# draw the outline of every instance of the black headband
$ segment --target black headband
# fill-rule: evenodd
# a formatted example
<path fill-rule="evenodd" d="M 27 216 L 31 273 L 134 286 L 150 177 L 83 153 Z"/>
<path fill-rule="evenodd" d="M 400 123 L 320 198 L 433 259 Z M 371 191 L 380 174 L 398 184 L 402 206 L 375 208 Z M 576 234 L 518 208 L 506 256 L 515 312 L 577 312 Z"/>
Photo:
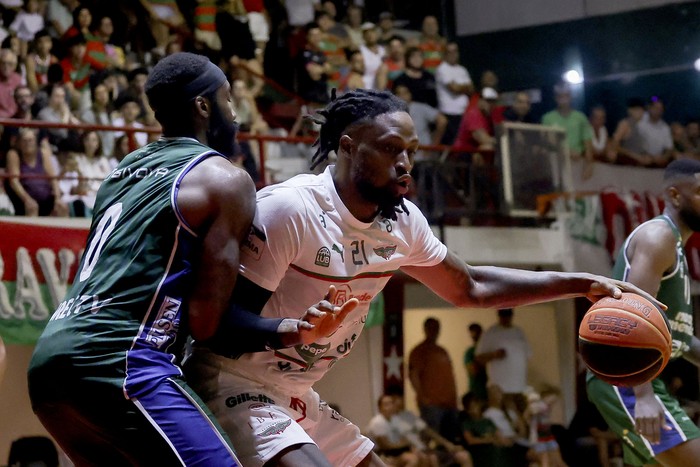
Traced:
<path fill-rule="evenodd" d="M 208 62 L 204 72 L 194 80 L 183 87 L 182 95 L 185 100 L 191 100 L 198 96 L 204 96 L 212 93 L 215 91 L 227 81 L 226 77 L 222 70 L 211 62 Z"/>

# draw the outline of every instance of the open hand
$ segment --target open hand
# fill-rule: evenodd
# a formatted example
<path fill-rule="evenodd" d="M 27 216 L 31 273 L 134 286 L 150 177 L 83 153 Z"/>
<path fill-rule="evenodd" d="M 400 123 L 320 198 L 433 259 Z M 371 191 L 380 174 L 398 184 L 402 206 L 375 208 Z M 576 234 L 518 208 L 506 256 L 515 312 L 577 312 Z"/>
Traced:
<path fill-rule="evenodd" d="M 335 286 L 331 285 L 325 298 L 317 304 L 309 308 L 303 316 L 298 324 L 299 337 L 302 344 L 308 344 L 317 341 L 318 339 L 332 335 L 340 327 L 347 315 L 359 305 L 359 301 L 355 297 L 347 301 L 341 306 L 337 307 L 332 304 L 335 300 L 337 292 Z"/>
<path fill-rule="evenodd" d="M 586 296 L 591 302 L 595 302 L 605 297 L 610 296 L 614 298 L 620 298 L 623 291 L 637 294 L 645 298 L 654 304 L 662 310 L 667 310 L 667 306 L 645 291 L 631 283 L 608 278 L 601 276 L 594 276 L 595 281 L 591 283 L 589 291 Z"/>

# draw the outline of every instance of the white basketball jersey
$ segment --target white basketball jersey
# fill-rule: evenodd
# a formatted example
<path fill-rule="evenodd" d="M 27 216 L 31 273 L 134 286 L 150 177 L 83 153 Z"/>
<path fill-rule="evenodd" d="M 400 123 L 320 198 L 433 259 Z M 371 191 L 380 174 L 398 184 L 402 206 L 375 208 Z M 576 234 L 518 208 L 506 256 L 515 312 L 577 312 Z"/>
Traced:
<path fill-rule="evenodd" d="M 322 300 L 332 283 L 338 290 L 336 306 L 354 297 L 361 302 L 333 335 L 312 344 L 286 349 L 245 354 L 238 359 L 228 361 L 225 365 L 231 370 L 269 386 L 274 386 L 288 394 L 302 394 L 340 359 L 348 354 L 363 329 L 371 301 L 382 289 L 394 273 L 403 266 L 435 266 L 445 258 L 448 249 L 433 234 L 426 219 L 415 205 L 406 200 L 409 215 L 400 213 L 396 222 L 379 216 L 372 223 L 363 223 L 352 216 L 337 194 L 332 179 L 332 166 L 320 175 L 299 175 L 283 183 L 262 189 L 258 194 L 257 211 L 252 232 L 242 249 L 240 273 L 259 286 L 274 292 L 262 312 L 263 317 L 301 317 L 307 308 Z"/>

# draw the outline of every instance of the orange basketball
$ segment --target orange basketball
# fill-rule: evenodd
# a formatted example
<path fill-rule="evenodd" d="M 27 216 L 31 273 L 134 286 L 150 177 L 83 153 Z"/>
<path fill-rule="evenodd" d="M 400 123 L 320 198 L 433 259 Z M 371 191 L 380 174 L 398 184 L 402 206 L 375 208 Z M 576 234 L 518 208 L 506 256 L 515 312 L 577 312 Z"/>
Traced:
<path fill-rule="evenodd" d="M 664 369 L 670 358 L 672 342 L 669 324 L 665 314 L 651 302 L 642 296 L 632 293 L 623 293 L 619 300 L 608 296 L 596 302 L 585 314 L 579 328 L 579 351 L 588 368 L 600 379 L 616 386 L 635 386 L 652 380 Z"/>

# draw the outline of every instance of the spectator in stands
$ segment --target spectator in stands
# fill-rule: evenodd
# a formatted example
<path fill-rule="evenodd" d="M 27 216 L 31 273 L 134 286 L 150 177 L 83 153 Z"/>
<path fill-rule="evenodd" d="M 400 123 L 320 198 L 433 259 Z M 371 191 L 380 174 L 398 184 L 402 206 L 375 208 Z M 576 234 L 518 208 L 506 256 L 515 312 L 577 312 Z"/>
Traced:
<path fill-rule="evenodd" d="M 35 38 L 36 33 L 44 28 L 44 19 L 40 11 L 40 4 L 39 0 L 24 0 L 24 8 L 19 11 L 15 17 L 14 21 L 10 25 L 9 29 L 14 32 L 21 42 L 20 57 L 26 57 L 28 50 L 28 46 Z"/>
<path fill-rule="evenodd" d="M 644 116 L 644 104 L 642 100 L 637 98 L 632 98 L 627 101 L 627 117 L 618 122 L 617 126 L 612 139 L 612 148 L 615 153 L 616 161 L 621 164 L 634 165 L 649 165 L 651 162 L 651 157 L 645 154 L 644 137 L 639 126 Z"/>
<path fill-rule="evenodd" d="M 186 23 L 176 0 L 140 0 L 141 5 L 145 8 L 149 16 L 149 20 L 150 30 L 156 43 L 156 50 L 161 56 L 165 54 L 165 48 L 171 39 L 171 31 L 181 31 L 186 30 Z"/>
<path fill-rule="evenodd" d="M 422 50 L 414 47 L 410 47 L 406 50 L 405 59 L 406 68 L 403 73 L 394 80 L 394 87 L 398 85 L 404 85 L 409 88 L 413 97 L 414 101 L 425 103 L 433 107 L 437 107 L 436 81 L 433 74 L 425 70 L 423 66 L 424 62 Z"/>
<path fill-rule="evenodd" d="M 696 156 L 691 147 L 688 139 L 685 126 L 679 122 L 672 122 L 670 125 L 671 135 L 672 133 L 673 146 L 672 159 L 694 159 Z"/>
<path fill-rule="evenodd" d="M 450 144 L 454 142 L 462 117 L 465 111 L 474 88 L 470 75 L 467 69 L 459 63 L 459 47 L 454 41 L 446 44 L 444 61 L 437 67 L 435 75 L 437 90 L 438 108 L 442 114 L 446 116 L 448 123 L 447 129 L 444 135 L 443 144 Z"/>
<path fill-rule="evenodd" d="M 440 323 L 436 318 L 430 317 L 424 321 L 423 327 L 425 339 L 411 350 L 408 361 L 409 379 L 416 393 L 416 399 L 421 418 L 433 429 L 448 439 L 452 439 L 457 428 L 457 406 L 456 385 L 452 363 L 446 350 L 437 343 L 440 330 Z"/>
<path fill-rule="evenodd" d="M 88 130 L 83 133 L 80 139 L 81 150 L 76 155 L 76 159 L 79 171 L 82 177 L 86 178 L 86 187 L 84 200 L 87 208 L 91 211 L 94 206 L 95 198 L 98 190 L 102 182 L 112 170 L 112 166 L 102 150 L 102 146 L 99 135 L 96 131 Z"/>
<path fill-rule="evenodd" d="M 336 22 L 335 4 L 331 1 L 325 1 L 323 4 L 323 9 L 316 13 L 316 21 L 325 33 L 334 36 L 334 39 L 341 48 L 349 47 L 351 43 L 347 28 L 342 24 Z"/>
<path fill-rule="evenodd" d="M 375 24 L 371 23 L 364 23 L 362 27 L 364 44 L 359 47 L 363 57 L 365 70 L 363 78 L 365 89 L 377 89 L 377 75 L 382 63 L 386 52 L 383 46 L 378 43 L 378 30 Z"/>
<path fill-rule="evenodd" d="M 387 48 L 387 52 L 384 58 L 383 63 L 377 73 L 377 88 L 383 90 L 392 90 L 395 79 L 403 73 L 405 69 L 405 64 L 406 42 L 404 38 L 400 36 L 393 36 L 389 41 Z"/>
<path fill-rule="evenodd" d="M 124 95 L 128 95 L 136 98 L 139 105 L 139 111 L 138 118 L 147 125 L 155 125 L 156 122 L 154 113 L 149 104 L 145 91 L 145 86 L 148 76 L 148 70 L 143 67 L 138 67 L 132 70 L 127 73 L 128 81 L 128 86 L 125 90 L 121 91 L 117 100 Z"/>
<path fill-rule="evenodd" d="M 84 111 L 81 115 L 81 119 L 84 123 L 110 126 L 114 125 L 112 116 L 113 108 L 111 97 L 105 83 L 98 83 L 92 90 L 92 104 L 90 108 Z M 115 135 L 113 131 L 98 131 L 102 144 L 104 154 L 112 154 L 114 147 Z"/>
<path fill-rule="evenodd" d="M 61 38 L 72 25 L 73 23 L 73 18 L 72 13 L 80 4 L 80 0 L 49 0 L 47 6 L 46 13 L 46 17 L 50 32 L 54 38 Z"/>
<path fill-rule="evenodd" d="M 264 0 L 242 0 L 243 6 L 245 10 L 251 35 L 256 44 L 255 57 L 263 64 L 265 48 L 270 38 L 270 26 L 266 14 Z"/>
<path fill-rule="evenodd" d="M 137 120 L 140 112 L 140 102 L 138 98 L 130 94 L 125 94 L 120 96 L 116 103 L 120 115 L 113 119 L 114 126 L 133 128 L 144 128 L 143 124 Z M 126 134 L 128 143 L 128 151 L 132 152 L 148 143 L 148 133 L 131 131 L 130 132 L 116 131 L 115 138 L 119 138 L 122 134 Z"/>
<path fill-rule="evenodd" d="M 686 126 L 686 132 L 688 140 L 688 144 L 690 149 L 696 156 L 700 156 L 700 121 L 693 120 L 688 122 Z"/>
<path fill-rule="evenodd" d="M 87 183 L 80 171 L 76 155 L 75 153 L 67 153 L 62 164 L 58 182 L 61 193 L 61 199 L 66 205 L 68 209 L 68 213 L 70 217 L 88 217 L 88 212 L 85 199 L 87 192 Z"/>
<path fill-rule="evenodd" d="M 397 84 L 394 89 L 396 96 L 407 102 L 409 109 L 409 113 L 413 120 L 417 136 L 421 145 L 435 145 L 439 144 L 447 126 L 447 117 L 437 109 L 421 102 L 414 102 L 410 89 L 406 86 L 402 84 Z M 415 162 L 423 160 L 426 156 L 422 150 L 419 150 L 415 156 Z"/>
<path fill-rule="evenodd" d="M 56 164 L 46 139 L 42 141 L 41 148 L 37 142 L 37 135 L 35 130 L 27 128 L 20 129 L 16 149 L 9 150 L 7 154 L 7 173 L 9 177 L 9 186 L 7 192 L 12 200 L 16 215 L 39 216 L 64 216 L 68 214 L 67 207 L 61 200 L 61 194 L 57 179 Z"/>
<path fill-rule="evenodd" d="M 31 49 L 25 60 L 26 80 L 27 84 L 34 93 L 38 91 L 40 87 L 48 83 L 48 70 L 50 65 L 58 63 L 58 59 L 52 54 L 53 42 L 48 30 L 44 29 L 36 33 Z"/>
<path fill-rule="evenodd" d="M 647 107 L 647 111 L 644 117 L 639 124 L 639 130 L 642 136 L 644 143 L 644 152 L 651 157 L 651 162 L 647 165 L 655 167 L 664 167 L 671 161 L 673 150 L 673 140 L 669 125 L 663 120 L 664 108 L 664 103 L 659 97 L 652 97 Z"/>
<path fill-rule="evenodd" d="M 120 47 L 113 44 L 111 40 L 114 29 L 112 18 L 106 15 L 102 15 L 95 21 L 95 27 L 86 45 L 86 59 L 90 62 L 93 69 L 99 71 L 108 68 L 116 67 L 123 68 L 126 62 L 124 50 Z"/>
<path fill-rule="evenodd" d="M 350 38 L 351 43 L 351 47 L 359 48 L 364 42 L 362 29 L 363 21 L 363 11 L 361 7 L 352 3 L 347 8 L 346 23 L 346 29 Z"/>
<path fill-rule="evenodd" d="M 498 430 L 491 420 L 484 416 L 486 402 L 475 397 L 470 392 L 463 396 L 462 401 L 465 416 L 462 421 L 462 432 L 467 449 L 471 455 L 475 466 L 509 466 L 509 453 L 505 448 L 509 443 Z"/>
<path fill-rule="evenodd" d="M 110 164 L 114 170 L 129 152 L 129 140 L 128 135 L 124 134 L 119 137 L 115 138 L 115 142 L 113 151 L 109 159 Z"/>
<path fill-rule="evenodd" d="M 333 89 L 338 89 L 341 79 L 341 72 L 347 68 L 348 61 L 344 49 L 348 41 L 338 36 L 334 30 L 338 25 L 343 32 L 346 32 L 344 28 L 336 23 L 326 11 L 320 11 L 316 13 L 316 21 L 322 33 L 322 37 L 319 46 L 331 68 L 327 83 L 329 93 Z"/>
<path fill-rule="evenodd" d="M 341 93 L 361 88 L 364 88 L 364 81 L 363 77 L 365 72 L 364 59 L 361 51 L 354 49 L 346 49 L 347 56 L 349 64 L 349 71 L 347 75 L 342 78 L 338 90 Z"/>
<path fill-rule="evenodd" d="M 526 123 L 534 124 L 538 123 L 531 112 L 531 103 L 529 94 L 525 91 L 521 91 L 516 93 L 512 104 L 505 109 L 504 108 L 503 117 L 504 121 Z"/>
<path fill-rule="evenodd" d="M 487 407 L 483 415 L 493 423 L 502 437 L 502 444 L 505 449 L 503 453 L 510 459 L 509 465 L 516 467 L 520 467 L 527 466 L 526 458 L 529 444 L 528 437 L 529 436 L 528 427 L 523 419 L 513 405 L 507 406 L 504 402 L 502 389 L 496 384 L 489 384 L 487 388 L 488 394 L 487 403 Z"/>
<path fill-rule="evenodd" d="M 329 99 L 328 88 L 327 86 L 328 76 L 332 71 L 332 67 L 327 61 L 325 56 L 320 49 L 320 43 L 322 39 L 322 33 L 317 24 L 313 23 L 306 26 L 306 32 L 307 42 L 304 51 L 301 55 L 301 65 L 299 69 L 298 90 L 299 95 L 304 99 L 311 102 L 320 104 L 327 103 Z"/>
<path fill-rule="evenodd" d="M 496 142 L 494 128 L 498 122 L 494 120 L 492 112 L 498 101 L 498 94 L 495 89 L 487 87 L 482 89 L 481 94 L 481 98 L 476 101 L 476 105 L 468 107 L 461 120 L 454 145 L 458 147 L 463 148 L 468 152 L 489 151 L 494 151 Z M 472 161 L 478 165 L 483 162 L 481 158 L 477 157 Z"/>
<path fill-rule="evenodd" d="M 17 110 L 10 118 L 18 119 L 30 122 L 33 118 L 32 107 L 35 101 L 35 97 L 30 88 L 24 85 L 20 85 L 15 89 L 14 96 Z M 11 148 L 15 147 L 19 131 L 19 127 L 14 127 L 6 126 L 3 130 L 0 139 L 0 153 L 5 154 Z M 46 136 L 46 130 L 39 130 L 39 140 Z"/>
<path fill-rule="evenodd" d="M 556 108 L 546 113 L 542 119 L 542 124 L 549 126 L 557 127 L 565 130 L 567 142 L 572 160 L 584 160 L 582 177 L 585 179 L 589 178 L 592 174 L 593 151 L 592 146 L 592 128 L 586 116 L 581 112 L 572 108 L 572 98 L 570 86 L 564 84 L 556 85 L 554 90 L 556 103 Z"/>
<path fill-rule="evenodd" d="M 595 106 L 590 110 L 589 120 L 592 130 L 592 137 L 591 142 L 593 155 L 593 159 L 602 162 L 615 162 L 615 152 L 611 148 L 611 142 L 609 139 L 606 124 L 606 111 L 604 107 L 600 106 Z"/>
<path fill-rule="evenodd" d="M 390 41 L 396 36 L 401 37 L 397 31 L 394 26 L 394 21 L 395 19 L 393 13 L 386 11 L 379 14 L 378 20 L 379 34 L 379 43 L 384 46 L 388 46 Z"/>
<path fill-rule="evenodd" d="M 17 55 L 8 49 L 0 49 L 0 117 L 7 118 L 14 114 L 17 111 L 14 96 L 15 89 L 21 84 L 22 80 L 21 76 L 15 71 L 17 66 Z"/>
<path fill-rule="evenodd" d="M 423 54 L 424 62 L 424 69 L 434 74 L 437 68 L 443 59 L 446 45 L 446 41 L 439 33 L 439 24 L 436 16 L 426 16 L 423 21 L 420 35 L 414 43 L 412 40 L 411 44 L 419 48 Z"/>
<path fill-rule="evenodd" d="M 51 86 L 48 92 L 49 96 L 48 105 L 38 112 L 37 119 L 45 122 L 69 124 L 76 124 L 80 122 L 71 112 L 67 102 L 66 88 L 63 85 L 57 84 Z M 53 146 L 62 146 L 69 138 L 75 136 L 75 132 L 64 128 L 53 128 L 48 129 L 49 141 Z"/>
<path fill-rule="evenodd" d="M 320 0 L 285 0 L 284 5 L 287 11 L 288 23 L 292 28 L 303 28 L 308 24 L 313 22 L 315 13 L 321 9 Z"/>
<path fill-rule="evenodd" d="M 400 434 L 410 441 L 414 448 L 425 455 L 430 465 L 436 465 L 456 464 L 462 467 L 472 467 L 471 457 L 461 445 L 461 443 L 456 444 L 452 441 L 445 438 L 427 425 L 423 419 L 405 408 L 403 395 L 397 394 L 393 396 L 397 412 L 391 419 L 391 424 L 397 429 Z"/>
<path fill-rule="evenodd" d="M 65 39 L 64 42 L 68 50 L 68 54 L 60 63 L 63 70 L 63 79 L 70 98 L 71 106 L 82 110 L 89 107 L 89 81 L 91 73 L 91 65 L 85 60 L 86 52 L 86 40 L 82 33 L 77 32 L 72 36 Z"/>
<path fill-rule="evenodd" d="M 414 448 L 410 440 L 400 432 L 398 428 L 391 423 L 393 418 L 397 412 L 397 407 L 393 396 L 386 394 L 380 397 L 378 401 L 378 412 L 369 422 L 365 430 L 367 434 L 375 443 L 375 450 L 379 455 L 388 465 L 397 466 L 420 466 L 424 464 L 427 456 Z"/>

